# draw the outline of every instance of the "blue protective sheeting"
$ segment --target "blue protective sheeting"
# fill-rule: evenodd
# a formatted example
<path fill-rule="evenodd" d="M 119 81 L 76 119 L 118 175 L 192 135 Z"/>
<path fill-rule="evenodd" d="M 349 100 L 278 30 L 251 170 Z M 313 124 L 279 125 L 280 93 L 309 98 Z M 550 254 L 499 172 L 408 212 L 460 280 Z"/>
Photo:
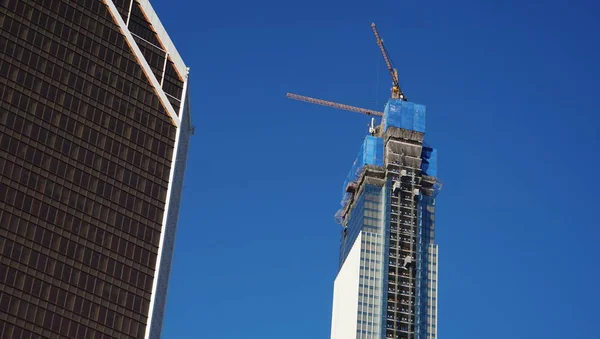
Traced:
<path fill-rule="evenodd" d="M 383 139 L 372 136 L 367 136 L 364 140 L 357 157 L 353 164 L 351 169 L 344 183 L 343 190 L 343 196 L 342 205 L 344 205 L 348 197 L 348 193 L 346 193 L 346 188 L 348 184 L 356 180 L 360 174 L 364 166 L 367 165 L 383 166 L 384 149 L 383 148 Z"/>
<path fill-rule="evenodd" d="M 425 133 L 426 106 L 396 99 L 390 99 L 386 105 L 384 112 L 384 129 L 387 129 L 389 126 Z"/>
<path fill-rule="evenodd" d="M 424 145 L 422 149 L 422 153 L 421 157 L 422 157 L 421 169 L 425 175 L 433 177 L 437 177 L 437 158 L 438 153 L 437 149 Z"/>

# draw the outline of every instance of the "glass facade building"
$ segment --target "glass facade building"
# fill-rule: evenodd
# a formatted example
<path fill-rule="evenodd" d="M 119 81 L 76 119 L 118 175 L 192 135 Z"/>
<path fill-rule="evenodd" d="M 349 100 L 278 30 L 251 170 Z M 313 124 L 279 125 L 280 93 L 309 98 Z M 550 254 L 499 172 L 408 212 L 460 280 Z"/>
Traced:
<path fill-rule="evenodd" d="M 382 123 L 372 135 L 366 137 L 344 185 L 342 208 L 335 216 L 342 227 L 339 270 L 334 285 L 334 294 L 331 339 L 433 339 L 437 337 L 437 258 L 438 248 L 435 242 L 435 199 L 441 187 L 441 183 L 437 176 L 437 150 L 424 144 L 425 120 L 425 106 L 398 100 L 390 100 L 386 106 Z"/>
<path fill-rule="evenodd" d="M 187 98 L 188 71 L 148 0 L 0 0 L 0 338 L 159 338 L 164 310 L 190 132 L 190 112 Z"/>

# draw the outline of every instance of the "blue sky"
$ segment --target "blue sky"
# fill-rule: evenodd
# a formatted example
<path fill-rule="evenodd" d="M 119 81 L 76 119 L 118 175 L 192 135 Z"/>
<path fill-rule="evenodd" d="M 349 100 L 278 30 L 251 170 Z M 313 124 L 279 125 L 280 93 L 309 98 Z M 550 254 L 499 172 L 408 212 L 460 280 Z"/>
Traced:
<path fill-rule="evenodd" d="M 163 334 L 165 338 L 275 338 L 329 338 L 333 282 L 336 272 L 340 226 L 332 218 L 339 205 L 342 184 L 367 130 L 368 117 L 285 99 L 286 91 L 379 110 L 389 96 L 389 78 L 369 26 L 375 20 L 399 72 L 402 86 L 409 100 L 427 105 L 428 142 L 439 148 L 439 174 L 445 185 L 438 199 L 437 240 L 440 245 L 439 332 L 441 338 L 479 339 L 534 338 L 600 338 L 597 327 L 599 235 L 597 216 L 599 183 L 597 92 L 600 88 L 599 5 L 592 1 L 401 1 L 311 0 L 291 2 L 268 0 L 244 1 L 189 1 L 185 4 L 154 0 L 154 6 L 191 71 L 192 110 L 196 129 L 189 157 Z"/>

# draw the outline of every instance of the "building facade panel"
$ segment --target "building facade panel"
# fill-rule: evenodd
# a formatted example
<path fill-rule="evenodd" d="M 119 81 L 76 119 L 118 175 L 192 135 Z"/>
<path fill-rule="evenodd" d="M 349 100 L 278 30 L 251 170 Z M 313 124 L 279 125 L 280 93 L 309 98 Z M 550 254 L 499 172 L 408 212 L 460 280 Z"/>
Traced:
<path fill-rule="evenodd" d="M 52 0 L 0 0 L 0 197 L 0 338 L 18 338 L 22 335 L 45 338 L 54 337 L 144 338 L 153 297 L 154 282 L 159 261 L 165 221 L 174 212 L 167 204 L 168 196 L 180 194 L 181 186 L 171 190 L 174 157 L 184 161 L 177 177 L 185 168 L 186 145 L 177 153 L 176 141 L 183 138 L 169 116 L 105 2 L 97 0 L 68 1 Z"/>

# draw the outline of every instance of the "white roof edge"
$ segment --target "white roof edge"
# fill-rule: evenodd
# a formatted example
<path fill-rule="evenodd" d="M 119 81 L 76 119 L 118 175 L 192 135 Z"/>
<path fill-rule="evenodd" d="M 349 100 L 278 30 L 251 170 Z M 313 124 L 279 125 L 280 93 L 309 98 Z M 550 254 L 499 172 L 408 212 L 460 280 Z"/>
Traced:
<path fill-rule="evenodd" d="M 166 48 L 170 58 L 174 65 L 177 71 L 184 79 L 184 82 L 187 76 L 188 72 L 187 68 L 176 48 L 174 44 L 167 33 L 158 16 L 151 5 L 149 0 L 138 0 L 141 8 L 147 18 L 152 25 L 159 39 L 165 48 Z"/>
<path fill-rule="evenodd" d="M 107 5 L 109 12 L 115 21 L 129 46 L 133 55 L 137 60 L 139 65 L 146 76 L 150 84 L 153 88 L 166 112 L 170 117 L 174 125 L 179 128 L 181 121 L 167 97 L 160 83 L 157 79 L 154 73 L 150 67 L 144 55 L 140 49 L 115 5 L 112 0 L 103 0 L 106 5 Z M 184 85 L 187 81 L 187 76 L 184 82 Z"/>

